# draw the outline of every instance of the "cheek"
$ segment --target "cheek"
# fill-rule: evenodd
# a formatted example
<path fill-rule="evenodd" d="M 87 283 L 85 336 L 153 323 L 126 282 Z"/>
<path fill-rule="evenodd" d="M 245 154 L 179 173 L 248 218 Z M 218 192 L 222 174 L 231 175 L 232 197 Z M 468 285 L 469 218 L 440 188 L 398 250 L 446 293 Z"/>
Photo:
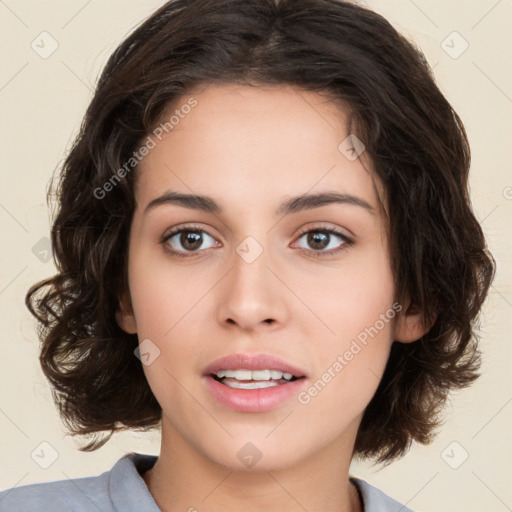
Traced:
<path fill-rule="evenodd" d="M 206 317 L 204 308 L 207 301 L 205 296 L 214 286 L 216 280 L 213 274 L 197 268 L 192 272 L 179 265 L 174 265 L 163 258 L 150 258 L 142 253 L 133 255 L 130 265 L 129 283 L 132 296 L 132 302 L 136 319 L 139 343 L 149 340 L 146 344 L 157 356 L 152 363 L 143 367 L 148 381 L 158 399 L 166 396 L 169 387 L 173 387 L 176 383 L 172 376 L 181 381 L 190 373 L 190 365 L 197 361 L 197 355 L 208 342 L 204 337 L 204 324 L 197 320 Z"/>
<path fill-rule="evenodd" d="M 329 328 L 331 332 L 330 336 L 333 342 L 343 345 L 356 337 L 359 333 L 372 326 L 392 307 L 394 296 L 394 286 L 392 272 L 384 252 L 370 251 L 361 251 L 356 255 L 346 259 L 347 263 L 334 270 L 331 268 L 322 275 L 318 275 L 313 279 L 306 282 L 304 288 L 300 291 L 301 295 L 308 298 L 308 303 Z"/>
<path fill-rule="evenodd" d="M 142 251 L 138 254 L 133 254 L 130 264 L 129 274 L 130 278 L 129 282 L 137 325 L 140 337 L 152 337 L 164 340 L 169 336 L 183 323 L 189 320 L 188 316 L 196 314 L 201 305 L 201 300 L 214 284 L 212 273 L 208 269 L 196 266 L 193 271 L 179 264 L 174 264 L 163 255 L 158 257 L 145 255 Z"/>
<path fill-rule="evenodd" d="M 326 330 L 325 342 L 316 344 L 315 349 L 320 369 L 320 387 L 325 381 L 334 382 L 326 386 L 325 400 L 348 404 L 347 393 L 354 398 L 360 397 L 353 402 L 359 404 L 369 401 L 377 387 L 386 365 L 392 341 L 393 321 L 397 311 L 393 306 L 394 288 L 392 273 L 384 254 L 375 253 L 361 254 L 360 258 L 355 258 L 337 274 L 333 273 L 322 289 L 307 295 L 315 297 L 316 305 L 323 321 L 329 328 L 330 332 Z"/>
<path fill-rule="evenodd" d="M 306 389 L 306 396 L 300 397 L 302 402 L 311 400 L 317 410 L 324 411 L 337 417 L 341 416 L 349 419 L 358 417 L 364 410 L 375 393 L 380 382 L 388 360 L 391 343 L 391 319 L 388 322 L 381 320 L 379 324 L 361 329 L 356 336 L 340 336 L 337 342 L 329 346 L 324 345 L 321 364 L 318 372 L 312 380 L 310 389 Z M 359 330 L 358 326 L 352 325 L 353 333 Z"/>

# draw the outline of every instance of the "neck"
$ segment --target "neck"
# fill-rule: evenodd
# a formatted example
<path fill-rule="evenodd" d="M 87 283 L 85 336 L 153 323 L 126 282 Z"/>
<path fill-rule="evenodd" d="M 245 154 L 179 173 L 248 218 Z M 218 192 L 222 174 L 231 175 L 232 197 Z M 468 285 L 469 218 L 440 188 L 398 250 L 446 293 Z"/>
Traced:
<path fill-rule="evenodd" d="M 363 512 L 357 490 L 348 478 L 348 474 L 353 444 L 340 439 L 323 450 L 292 466 L 274 464 L 267 470 L 258 470 L 259 463 L 253 469 L 242 471 L 219 464 L 189 444 L 163 416 L 161 453 L 154 466 L 141 476 L 162 512 L 174 512 L 178 510 L 205 510 L 212 512 L 231 510 L 245 510 L 253 512 L 280 512 L 284 510 L 291 512 L 300 512 L 318 510 L 325 512 Z"/>

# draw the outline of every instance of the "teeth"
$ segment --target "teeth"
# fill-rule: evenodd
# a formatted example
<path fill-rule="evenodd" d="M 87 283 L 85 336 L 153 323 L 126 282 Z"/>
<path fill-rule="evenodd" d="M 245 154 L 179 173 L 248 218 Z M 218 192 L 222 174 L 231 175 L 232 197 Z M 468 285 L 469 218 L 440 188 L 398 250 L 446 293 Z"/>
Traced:
<path fill-rule="evenodd" d="M 236 381 L 223 381 L 223 384 L 233 388 L 244 389 L 255 389 L 266 388 L 280 385 L 278 382 L 274 381 L 247 382 L 240 382 Z"/>
<path fill-rule="evenodd" d="M 279 380 L 283 378 L 287 380 L 291 380 L 293 376 L 292 374 L 285 372 L 264 369 L 266 370 L 259 370 L 255 371 L 247 370 L 222 370 L 217 372 L 216 375 L 219 378 L 233 378 L 240 381 L 249 380 L 269 381 L 270 380 Z"/>

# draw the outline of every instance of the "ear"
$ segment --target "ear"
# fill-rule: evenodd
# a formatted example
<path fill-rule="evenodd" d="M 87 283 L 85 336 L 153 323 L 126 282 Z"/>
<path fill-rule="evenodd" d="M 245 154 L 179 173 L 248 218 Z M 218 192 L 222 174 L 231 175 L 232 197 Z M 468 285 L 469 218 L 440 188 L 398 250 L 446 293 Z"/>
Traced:
<path fill-rule="evenodd" d="M 393 340 L 404 343 L 410 343 L 416 341 L 429 331 L 438 316 L 436 314 L 429 325 L 424 325 L 418 312 L 411 307 L 411 301 L 408 296 L 400 316 L 395 324 L 394 335 Z"/>
<path fill-rule="evenodd" d="M 136 322 L 131 300 L 128 294 L 124 293 L 119 300 L 119 305 L 115 315 L 116 320 L 120 328 L 124 331 L 130 334 L 135 334 L 137 330 Z"/>

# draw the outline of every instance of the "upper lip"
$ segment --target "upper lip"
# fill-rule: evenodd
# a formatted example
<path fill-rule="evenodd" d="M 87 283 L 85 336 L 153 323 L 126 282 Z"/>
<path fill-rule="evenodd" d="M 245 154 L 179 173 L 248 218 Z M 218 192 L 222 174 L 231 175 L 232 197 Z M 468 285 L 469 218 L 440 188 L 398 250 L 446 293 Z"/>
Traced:
<path fill-rule="evenodd" d="M 236 353 L 220 358 L 214 361 L 202 370 L 204 376 L 214 374 L 221 370 L 236 370 L 240 369 L 251 370 L 272 370 L 290 373 L 297 378 L 306 376 L 304 371 L 290 364 L 275 356 L 268 354 L 248 354 Z"/>

